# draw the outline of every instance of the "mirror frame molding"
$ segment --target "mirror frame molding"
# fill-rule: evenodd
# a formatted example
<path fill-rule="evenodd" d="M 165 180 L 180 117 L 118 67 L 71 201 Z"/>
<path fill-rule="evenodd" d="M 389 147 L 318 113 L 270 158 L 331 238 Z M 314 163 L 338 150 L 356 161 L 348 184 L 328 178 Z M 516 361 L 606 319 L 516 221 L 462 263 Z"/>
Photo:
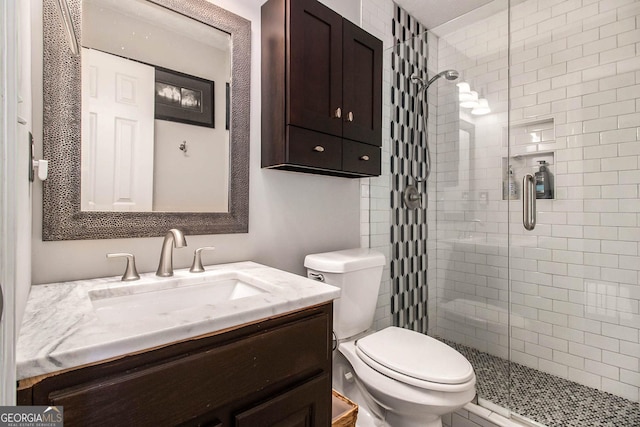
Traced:
<path fill-rule="evenodd" d="M 81 155 L 81 57 L 71 55 L 69 44 L 55 0 L 43 0 L 43 157 L 49 160 L 49 176 L 43 183 L 43 222 L 42 237 L 43 241 L 148 237 L 162 236 L 171 228 L 180 228 L 186 235 L 248 233 L 249 187 L 251 22 L 205 0 L 146 0 L 231 34 L 232 48 L 231 66 L 232 78 L 231 116 L 229 145 L 229 212 L 83 212 L 80 205 Z M 76 33 L 81 36 L 81 0 L 67 0 Z"/>

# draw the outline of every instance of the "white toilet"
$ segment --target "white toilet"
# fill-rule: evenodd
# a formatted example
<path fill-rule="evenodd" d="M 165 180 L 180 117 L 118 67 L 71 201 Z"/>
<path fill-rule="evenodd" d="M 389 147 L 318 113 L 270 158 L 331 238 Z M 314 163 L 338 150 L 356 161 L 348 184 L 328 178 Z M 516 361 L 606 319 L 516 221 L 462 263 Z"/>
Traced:
<path fill-rule="evenodd" d="M 395 327 L 389 327 L 377 332 L 369 331 L 373 322 L 382 272 L 385 262 L 383 254 L 367 249 L 347 250 L 307 255 L 304 263 L 309 277 L 341 288 L 341 297 L 334 301 L 334 330 L 338 343 L 339 355 L 334 355 L 334 386 L 339 382 L 348 398 L 351 391 L 358 395 L 353 398 L 365 409 L 363 416 L 369 412 L 382 419 L 391 427 L 440 427 L 442 415 L 452 412 L 470 402 L 474 398 L 476 377 L 469 361 L 454 349 L 435 339 L 417 332 Z M 386 425 L 381 420 L 377 419 L 372 425 Z"/>

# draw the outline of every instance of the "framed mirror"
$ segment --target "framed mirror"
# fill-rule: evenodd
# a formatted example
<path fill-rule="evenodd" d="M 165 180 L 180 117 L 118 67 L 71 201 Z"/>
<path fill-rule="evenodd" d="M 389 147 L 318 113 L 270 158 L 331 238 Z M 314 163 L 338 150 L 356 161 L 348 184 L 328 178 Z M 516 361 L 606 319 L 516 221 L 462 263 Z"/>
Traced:
<path fill-rule="evenodd" d="M 170 228 L 181 228 L 187 235 L 248 232 L 250 69 L 250 22 L 204 0 L 67 0 L 71 21 L 79 46 L 79 55 L 72 55 L 58 0 L 44 0 L 44 158 L 49 159 L 49 178 L 44 182 L 43 203 L 43 240 L 63 240 L 162 236 Z"/>

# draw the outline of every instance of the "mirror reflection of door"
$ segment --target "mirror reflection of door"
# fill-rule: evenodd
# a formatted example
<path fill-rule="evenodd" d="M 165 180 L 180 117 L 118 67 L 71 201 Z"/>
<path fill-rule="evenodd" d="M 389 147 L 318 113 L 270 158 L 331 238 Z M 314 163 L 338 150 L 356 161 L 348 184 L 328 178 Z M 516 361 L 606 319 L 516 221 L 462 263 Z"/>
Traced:
<path fill-rule="evenodd" d="M 152 210 L 153 194 L 154 104 L 155 71 L 153 67 L 95 50 L 82 48 L 82 176 L 81 209 L 88 211 L 135 211 L 148 212 Z"/>
<path fill-rule="evenodd" d="M 191 80 L 205 80 L 216 88 L 208 102 L 211 122 L 205 124 L 165 117 L 159 112 L 157 103 L 152 106 L 154 112 L 153 129 L 149 143 L 153 150 L 144 159 L 153 161 L 145 170 L 145 174 L 152 173 L 152 200 L 150 209 L 138 199 L 131 201 L 124 200 L 137 194 L 118 193 L 117 209 L 108 204 L 95 205 L 81 204 L 81 210 L 105 211 L 124 210 L 143 212 L 229 212 L 230 142 L 231 131 L 225 127 L 226 111 L 229 107 L 224 87 L 228 82 L 232 93 L 231 70 L 231 38 L 230 34 L 146 0 L 82 0 L 82 20 L 81 43 L 83 47 L 118 57 L 126 62 L 143 64 L 156 69 L 156 80 L 158 70 L 163 69 L 175 75 L 182 75 Z M 109 171 L 105 162 L 104 172 L 92 172 L 97 183 L 105 181 L 104 175 L 124 176 L 120 170 Z M 141 158 L 135 157 L 134 173 L 138 173 L 142 167 Z M 199 89 L 188 85 L 181 86 L 172 81 L 180 91 Z M 104 183 L 105 187 L 115 184 L 119 190 L 127 183 L 125 179 L 119 183 Z M 90 169 L 83 154 L 81 167 L 83 171 Z M 86 178 L 83 173 L 81 188 L 84 200 Z M 155 92 L 146 101 L 155 102 Z M 84 153 L 85 145 L 83 132 L 81 145 Z M 97 86 L 96 90 L 104 93 L 104 88 Z M 178 148 L 185 142 L 187 150 Z M 83 79 L 83 99 L 86 86 Z M 86 120 L 83 113 L 83 128 Z"/>

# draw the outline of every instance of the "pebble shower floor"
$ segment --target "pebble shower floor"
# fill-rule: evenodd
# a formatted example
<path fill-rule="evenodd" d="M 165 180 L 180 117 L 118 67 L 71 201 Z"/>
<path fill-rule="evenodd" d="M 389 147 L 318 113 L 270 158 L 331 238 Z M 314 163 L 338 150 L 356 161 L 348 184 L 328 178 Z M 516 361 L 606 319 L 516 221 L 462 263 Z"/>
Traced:
<path fill-rule="evenodd" d="M 527 367 L 447 340 L 442 340 L 465 356 L 473 366 L 477 377 L 477 395 L 503 408 L 510 408 L 512 412 L 550 427 L 625 427 L 640 426 L 640 403 L 635 402 Z M 509 396 L 509 387 L 513 392 Z"/>

